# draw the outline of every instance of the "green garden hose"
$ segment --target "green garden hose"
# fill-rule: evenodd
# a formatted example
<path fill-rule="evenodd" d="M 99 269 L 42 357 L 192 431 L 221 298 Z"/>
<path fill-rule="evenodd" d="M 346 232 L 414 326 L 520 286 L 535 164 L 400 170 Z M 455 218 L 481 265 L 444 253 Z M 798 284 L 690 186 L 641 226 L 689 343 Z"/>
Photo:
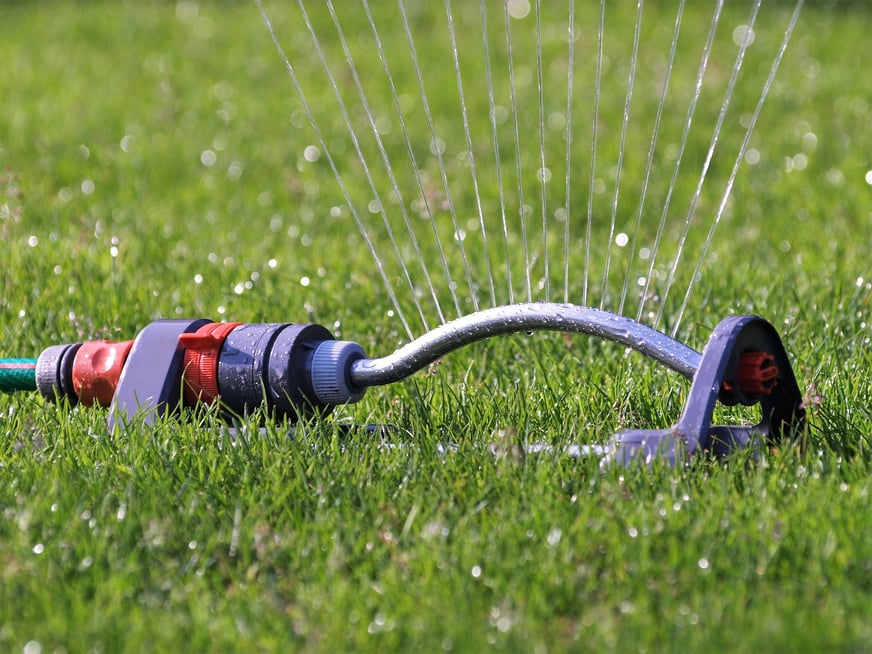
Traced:
<path fill-rule="evenodd" d="M 36 390 L 36 369 L 37 359 L 21 358 L 11 358 L 7 359 L 0 359 L 0 392 L 31 391 Z"/>

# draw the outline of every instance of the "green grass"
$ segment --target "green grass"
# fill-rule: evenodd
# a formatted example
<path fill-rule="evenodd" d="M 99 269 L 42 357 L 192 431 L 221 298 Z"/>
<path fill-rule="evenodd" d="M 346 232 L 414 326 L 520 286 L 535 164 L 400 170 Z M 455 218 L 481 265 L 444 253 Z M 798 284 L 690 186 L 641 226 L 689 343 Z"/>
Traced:
<path fill-rule="evenodd" d="M 744 167 L 678 333 L 699 349 L 714 326 L 729 313 L 758 312 L 779 328 L 808 401 L 810 425 L 800 440 L 758 460 L 701 461 L 684 470 L 600 470 L 596 461 L 551 454 L 519 455 L 515 442 L 599 443 L 622 427 L 666 427 L 678 417 L 687 383 L 619 347 L 551 334 L 500 338 L 453 353 L 427 375 L 369 392 L 362 402 L 301 426 L 291 440 L 284 425 L 267 420 L 264 433 L 230 439 L 216 414 L 205 412 L 108 437 L 105 410 L 53 406 L 32 395 L 0 396 L 0 650 L 41 651 L 552 651 L 867 651 L 872 648 L 872 523 L 869 246 L 872 86 L 867 38 L 872 14 L 863 5 L 807 5 L 751 145 L 761 153 L 758 165 Z M 0 356 L 36 356 L 46 345 L 96 338 L 128 338 L 154 318 L 186 316 L 248 321 L 315 320 L 377 355 L 390 351 L 406 336 L 348 211 L 333 219 L 329 210 L 344 203 L 325 158 L 307 164 L 302 150 L 315 141 L 255 6 L 247 3 L 142 3 L 13 2 L 0 4 L 0 62 L 0 234 L 3 244 Z M 471 184 L 457 156 L 464 144 L 443 31 L 444 8 L 414 10 L 434 111 L 441 119 L 464 223 L 475 214 Z M 343 134 L 342 117 L 292 10 L 267 6 L 335 149 L 353 201 L 365 207 L 371 195 Z M 605 79 L 602 161 L 615 161 L 627 54 L 610 41 L 613 76 Z M 642 178 L 657 92 L 640 90 L 622 192 L 631 198 Z M 725 152 L 735 152 L 770 59 L 751 59 L 724 130 Z M 678 279 L 685 286 L 732 162 L 717 159 Z M 675 84 L 686 95 L 710 12 L 690 3 Z M 342 19 L 361 71 L 379 71 L 363 15 L 349 9 Z M 586 207 L 589 144 L 580 130 L 573 155 L 578 230 Z M 396 424 L 401 448 L 380 448 L 364 433 L 341 434 L 342 422 Z M 372 231 L 414 332 L 423 331 L 382 231 Z M 775 48 L 789 9 L 763 3 L 757 46 Z M 645 31 L 668 40 L 675 9 L 664 3 L 646 8 Z M 666 240 L 672 243 L 696 181 L 692 173 L 682 177 Z M 536 134 L 524 149 L 526 201 L 537 209 Z M 431 182 L 439 182 L 425 127 L 416 122 L 414 147 Z M 718 52 L 728 52 L 731 29 L 747 19 L 747 7 L 729 7 Z M 496 182 L 485 166 L 481 182 L 487 216 L 498 216 Z M 530 20 L 515 25 L 519 58 L 530 63 Z M 570 289 L 579 297 L 583 248 L 574 240 Z M 662 199 L 671 170 L 662 165 L 653 178 L 651 208 Z M 515 292 L 521 292 L 519 233 L 510 233 Z M 472 307 L 453 251 L 448 256 L 465 313 Z M 562 261 L 562 225 L 549 223 L 552 261 Z M 375 17 L 403 45 L 392 4 Z M 397 62 L 398 84 L 418 98 L 412 70 Z M 467 91 L 475 121 L 487 116 L 486 95 Z M 586 131 L 591 98 L 583 88 L 574 111 Z M 700 162 L 709 136 L 700 128 L 688 154 Z M 633 7 L 614 9 L 612 29 L 633 23 Z M 395 124 L 386 145 L 399 161 L 406 155 Z M 619 230 L 633 224 L 635 205 L 627 199 L 618 216 Z M 698 124 L 712 125 L 717 98 L 706 98 Z M 595 42 L 588 31 L 578 44 L 580 61 L 588 61 Z M 625 262 L 616 250 L 611 292 L 623 278 Z M 407 164 L 396 171 L 403 190 L 416 188 Z M 461 50 L 477 47 L 477 33 L 459 30 Z M 786 158 L 805 153 L 806 167 L 787 173 Z M 664 307 L 667 327 L 682 297 L 676 291 Z M 536 119 L 534 85 L 526 88 L 527 119 Z M 595 26 L 596 15 L 579 3 L 579 25 Z M 342 63 L 336 39 L 323 44 L 332 63 Z M 608 215 L 611 189 L 596 198 L 596 211 Z M 328 13 L 310 9 L 318 29 L 330 27 Z M 504 184 L 518 192 L 509 153 Z M 562 204 L 562 185 L 550 188 L 549 207 Z M 561 149 L 547 162 L 562 181 Z M 461 27 L 478 12 L 456 6 Z M 421 240 L 427 260 L 437 262 L 434 243 Z M 475 143 L 483 161 L 493 145 L 485 138 Z M 491 38 L 497 42 L 500 14 L 493 9 Z M 559 61 L 559 42 L 548 41 L 545 51 Z M 553 288 L 562 291 L 562 271 L 551 270 Z M 487 446 L 496 441 L 508 453 L 494 458 Z M 549 87 L 549 108 L 566 100 Z M 215 152 L 215 166 L 200 163 L 205 150 Z M 438 296 L 451 307 L 446 287 L 438 280 Z M 443 211 L 437 229 L 452 233 Z M 387 88 L 372 88 L 385 107 Z M 482 72 L 470 62 L 466 82 Z M 724 410 L 725 419 L 754 418 Z M 351 119 L 366 129 L 359 107 Z M 480 282 L 484 259 L 472 263 Z M 715 62 L 728 76 L 729 59 Z"/>

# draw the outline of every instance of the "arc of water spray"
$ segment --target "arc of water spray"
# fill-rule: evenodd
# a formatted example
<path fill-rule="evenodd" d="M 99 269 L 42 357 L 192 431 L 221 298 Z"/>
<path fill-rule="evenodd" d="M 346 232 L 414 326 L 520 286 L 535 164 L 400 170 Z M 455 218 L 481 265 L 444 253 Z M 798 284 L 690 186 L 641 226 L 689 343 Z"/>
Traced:
<path fill-rule="evenodd" d="M 512 276 L 505 193 L 503 184 L 501 158 L 495 108 L 493 76 L 491 68 L 489 41 L 487 23 L 486 0 L 480 0 L 480 11 L 482 27 L 482 43 L 484 52 L 485 74 L 488 96 L 489 119 L 492 133 L 495 168 L 495 174 L 497 185 L 505 259 L 505 268 L 507 279 L 508 298 L 510 305 L 515 302 Z"/>
<path fill-rule="evenodd" d="M 570 237 L 571 231 L 570 227 L 571 221 L 571 170 L 572 114 L 573 91 L 575 56 L 574 52 L 575 32 L 575 0 L 569 0 L 568 37 L 568 61 L 567 84 L 566 119 L 565 130 L 565 159 L 564 244 L 564 287 L 563 302 L 569 302 Z"/>
<path fill-rule="evenodd" d="M 525 206 L 523 188 L 522 168 L 520 146 L 519 115 L 515 89 L 514 59 L 512 50 L 511 21 L 508 2 L 504 2 L 505 37 L 507 50 L 507 58 L 509 81 L 510 100 L 514 134 L 514 143 L 517 181 L 518 187 L 518 210 L 525 266 L 526 297 L 528 302 L 532 301 L 531 269 L 531 263 L 528 244 Z"/>
<path fill-rule="evenodd" d="M 750 39 L 744 39 L 738 51 L 712 136 L 679 240 L 674 260 L 670 266 L 668 278 L 663 293 L 655 324 L 659 324 L 666 306 L 666 302 L 675 280 L 675 273 L 682 256 L 691 224 L 695 216 L 704 183 L 706 179 L 717 146 L 724 121 L 744 59 Z M 752 31 L 758 15 L 762 0 L 757 0 L 753 6 L 747 29 Z M 678 324 L 672 328 L 677 331 Z"/>
<path fill-rule="evenodd" d="M 547 188 L 545 146 L 545 125 L 543 63 L 541 17 L 541 0 L 535 0 L 535 16 L 537 83 L 539 127 L 539 143 L 540 167 L 539 171 L 542 221 L 542 237 L 544 276 L 544 287 L 546 301 L 550 300 L 550 277 L 548 247 L 547 216 Z"/>
<path fill-rule="evenodd" d="M 387 215 L 384 203 L 372 175 L 353 125 L 346 105 L 339 90 L 338 85 L 324 54 L 318 38 L 302 0 L 298 0 L 297 3 L 314 49 L 321 63 L 327 79 L 342 114 L 346 127 L 359 160 L 371 192 L 378 206 L 378 210 L 397 259 L 423 324 L 427 325 L 422 306 L 418 300 L 417 294 Z"/>
<path fill-rule="evenodd" d="M 453 17 L 450 0 L 445 0 L 445 4 L 450 42 L 461 112 L 468 159 L 476 206 L 482 237 L 483 256 L 488 274 L 489 286 L 492 307 L 496 305 L 496 300 L 493 276 L 493 272 L 488 250 L 487 230 L 485 225 L 477 174 L 476 169 L 475 157 L 469 124 L 469 117 L 464 92 Z"/>
<path fill-rule="evenodd" d="M 400 306 L 397 296 L 363 222 L 352 200 L 347 188 L 322 134 L 317 121 L 299 82 L 296 72 L 278 39 L 277 35 L 271 21 L 264 8 L 261 0 L 254 0 L 256 6 L 266 27 L 274 46 L 282 60 L 309 123 L 326 158 L 348 207 L 374 261 L 387 291 L 397 316 L 410 339 L 415 337 Z"/>
<path fill-rule="evenodd" d="M 604 308 L 608 293 L 608 282 L 610 266 L 612 245 L 615 232 L 623 163 L 632 99 L 634 90 L 643 11 L 643 0 L 637 0 L 637 12 L 634 30 L 633 48 L 630 65 L 622 123 L 616 171 L 615 187 L 612 204 L 609 232 L 606 249 L 606 255 L 602 280 L 602 291 L 600 308 Z"/>
<path fill-rule="evenodd" d="M 412 225 L 405 202 L 388 155 L 383 143 L 374 117 L 355 64 L 333 5 L 332 0 L 325 0 L 350 72 L 363 108 L 368 120 L 392 189 L 395 194 L 405 226 L 425 279 L 441 321 L 444 322 L 444 316 L 425 260 Z M 426 319 L 421 308 L 418 303 L 419 310 L 425 331 L 429 329 Z"/>
<path fill-rule="evenodd" d="M 633 231 L 618 311 L 619 315 L 623 313 L 625 302 L 629 288 L 632 265 L 636 250 L 643 212 L 654 161 L 654 156 L 671 78 L 671 74 L 675 58 L 685 4 L 685 0 L 680 0 L 677 11 L 663 85 L 658 105 L 651 139 L 647 156 L 645 171 Z"/>
<path fill-rule="evenodd" d="M 588 192 L 585 244 L 585 252 L 583 278 L 582 305 L 588 305 L 588 293 L 590 270 L 590 260 L 593 214 L 593 199 L 595 190 L 599 112 L 602 77 L 605 12 L 606 0 L 601 0 L 600 7 L 594 89 L 594 101 L 592 127 L 590 166 L 590 176 Z"/>
<path fill-rule="evenodd" d="M 651 281 L 654 276 L 654 269 L 664 233 L 673 194 L 676 187 L 679 173 L 688 141 L 709 60 L 715 37 L 721 16 L 724 0 L 718 0 L 714 10 L 713 16 L 698 68 L 693 93 L 689 103 L 675 163 L 651 251 L 648 270 L 645 276 L 645 285 L 638 305 L 636 320 L 640 321 L 650 292 Z M 659 323 L 659 313 L 654 323 Z"/>
<path fill-rule="evenodd" d="M 655 236 L 636 316 L 640 320 L 649 296 L 672 199 L 684 158 L 725 1 L 717 0 L 699 65 L 669 185 Z M 740 45 L 682 229 L 653 324 L 662 324 L 665 309 L 699 204 L 750 41 L 747 37 Z M 480 311 L 478 291 L 463 240 L 434 117 L 430 109 L 421 66 L 404 0 L 398 0 L 399 15 L 405 36 L 437 163 L 474 311 Z M 403 220 L 441 322 L 446 318 L 390 161 L 332 0 L 326 2 L 350 73 L 394 193 L 401 207 Z M 673 330 L 678 329 L 718 224 L 722 218 L 760 112 L 797 21 L 804 0 L 798 0 L 750 122 L 676 317 L 671 318 Z M 504 1 L 505 41 L 518 198 L 518 221 L 522 239 L 527 302 L 532 300 L 532 271 L 537 257 L 530 250 L 521 155 L 521 112 L 518 105 L 510 6 Z M 468 159 L 492 305 L 498 302 L 480 186 L 451 0 L 444 0 L 452 59 Z M 686 0 L 679 0 L 666 69 L 649 146 L 618 308 L 620 314 L 625 308 L 654 161 Z M 600 0 L 596 49 L 590 157 L 590 175 L 584 243 L 584 272 L 581 304 L 587 304 L 590 290 L 593 205 L 596 185 L 601 91 L 603 85 L 606 0 Z M 410 337 L 412 332 L 379 256 L 331 154 L 291 64 L 281 47 L 260 0 L 254 0 L 291 78 L 294 88 L 360 231 L 377 266 L 395 310 Z M 644 0 L 637 0 L 632 52 L 623 111 L 602 283 L 600 307 L 607 301 L 611 261 L 611 247 L 616 229 L 622 176 L 639 57 Z M 391 243 L 425 329 L 430 329 L 405 262 L 343 99 L 302 1 L 297 0 L 305 25 L 339 107 Z M 391 94 L 417 184 L 429 219 L 458 318 L 463 312 L 414 150 L 382 39 L 367 1 L 362 0 Z M 548 205 L 546 179 L 545 87 L 542 2 L 534 1 L 540 190 L 545 299 L 550 299 L 550 266 L 548 252 Z M 500 141 L 497 127 L 495 93 L 485 0 L 480 0 L 481 32 L 493 154 L 495 162 L 509 303 L 514 303 L 506 191 L 503 186 Z M 575 0 L 569 0 L 568 59 L 566 82 L 564 266 L 564 300 L 569 300 L 573 82 L 575 71 Z M 746 31 L 750 33 L 757 20 L 762 0 L 755 0 Z"/>
<path fill-rule="evenodd" d="M 463 315 L 442 243 L 439 237 L 433 210 L 424 187 L 421 171 L 416 158 L 392 74 L 386 57 L 384 48 L 369 5 L 368 0 L 361 0 L 374 38 L 379 58 L 381 62 L 391 91 L 392 99 L 411 165 L 414 171 L 419 194 L 426 214 L 431 227 L 440 260 L 454 306 L 458 316 Z M 441 322 L 445 322 L 445 318 L 437 301 L 434 297 Z"/>
<path fill-rule="evenodd" d="M 712 242 L 714 234 L 726 208 L 739 169 L 747 151 L 750 140 L 766 99 L 797 23 L 804 0 L 798 0 L 791 17 L 752 116 L 750 120 L 729 177 L 728 181 L 712 222 L 677 315 L 676 323 L 671 335 L 675 336 L 689 302 L 691 292 Z M 746 31 L 745 40 L 749 39 L 750 35 Z"/>
<path fill-rule="evenodd" d="M 438 138 L 433 117 L 430 108 L 417 53 L 405 6 L 404 0 L 398 0 L 398 6 L 404 31 L 414 68 L 422 105 L 427 121 L 434 152 L 440 172 L 442 183 L 455 235 L 459 237 L 455 238 L 463 263 L 467 283 L 474 309 L 477 311 L 479 307 L 478 298 L 463 240 L 459 238 L 460 232 L 460 228 L 455 207 L 441 150 L 438 146 Z"/>

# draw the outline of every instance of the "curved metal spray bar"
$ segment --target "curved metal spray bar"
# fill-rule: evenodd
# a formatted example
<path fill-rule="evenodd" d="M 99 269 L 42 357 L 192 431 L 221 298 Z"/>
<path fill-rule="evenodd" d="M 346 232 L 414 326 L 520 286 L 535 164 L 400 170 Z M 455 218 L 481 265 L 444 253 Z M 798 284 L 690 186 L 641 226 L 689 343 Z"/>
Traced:
<path fill-rule="evenodd" d="M 350 380 L 355 386 L 364 387 L 384 385 L 404 379 L 441 357 L 461 347 L 486 338 L 504 334 L 540 330 L 581 333 L 613 341 L 638 351 L 692 380 L 702 355 L 695 350 L 652 328 L 640 324 L 629 318 L 593 308 L 569 304 L 547 303 L 524 303 L 482 310 L 441 325 L 385 357 L 372 359 L 364 358 L 354 361 L 350 368 Z"/>

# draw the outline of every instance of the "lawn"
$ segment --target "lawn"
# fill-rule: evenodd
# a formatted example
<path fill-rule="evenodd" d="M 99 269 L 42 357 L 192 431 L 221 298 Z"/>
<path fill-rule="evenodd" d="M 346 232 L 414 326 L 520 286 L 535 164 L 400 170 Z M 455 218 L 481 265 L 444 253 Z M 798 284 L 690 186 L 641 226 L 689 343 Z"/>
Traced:
<path fill-rule="evenodd" d="M 566 17 L 543 5 L 545 151 L 540 151 L 535 14 L 512 19 L 521 141 L 513 140 L 506 54 L 496 46 L 494 60 L 501 169 L 490 139 L 483 59 L 465 55 L 482 47 L 478 5 L 453 4 L 469 124 L 462 122 L 443 3 L 407 3 L 439 140 L 433 141 L 408 53 L 399 13 L 393 3 L 372 4 L 411 137 L 407 145 L 364 11 L 336 2 L 345 42 L 366 84 L 382 143 L 375 138 L 328 10 L 313 2 L 309 14 L 360 141 L 349 139 L 344 113 L 293 3 L 264 2 L 307 104 L 303 104 L 255 3 L 6 1 L 0 4 L 0 233 L 4 247 L 0 357 L 34 357 L 48 345 L 103 338 L 123 340 L 157 318 L 196 317 L 253 322 L 313 321 L 381 356 L 445 320 L 514 299 L 587 301 L 635 318 L 666 330 L 700 351 L 714 326 L 730 313 L 759 313 L 779 329 L 806 400 L 810 424 L 795 440 L 760 454 L 671 468 L 601 468 L 594 457 L 567 457 L 566 445 L 602 443 L 622 427 L 668 428 L 679 416 L 689 384 L 650 361 L 613 344 L 550 333 L 504 336 L 464 348 L 407 381 L 370 390 L 361 402 L 296 426 L 253 414 L 232 437 L 216 410 L 195 411 L 109 436 L 104 409 L 55 405 L 28 393 L 0 396 L 0 650 L 21 652 L 212 651 L 785 651 L 867 651 L 872 649 L 872 445 L 869 248 L 872 243 L 872 55 L 867 45 L 872 13 L 863 3 L 812 2 L 805 5 L 709 248 L 702 248 L 793 6 L 765 1 L 681 258 L 666 285 L 736 53 L 735 29 L 748 23 L 749 3 L 727 3 L 712 53 L 713 92 L 702 95 L 648 294 L 640 293 L 649 263 L 638 252 L 654 240 L 712 11 L 707 3 L 688 2 L 672 80 L 678 105 L 667 109 L 635 252 L 611 244 L 610 232 L 633 235 L 646 161 L 675 15 L 674 2 L 645 5 L 636 90 L 618 170 L 635 9 L 630 2 L 609 9 L 602 76 L 597 170 L 591 182 L 590 136 L 598 8 L 577 2 L 576 86 L 571 108 L 570 193 L 565 193 Z M 489 40 L 505 45 L 501 6 L 488 4 Z M 384 439 L 347 425 L 394 425 Z M 718 419 L 752 421 L 754 414 L 722 408 Z M 465 147 L 469 129 L 478 167 L 474 181 Z M 412 246 L 401 207 L 408 208 L 421 255 Z M 510 220 L 523 195 L 528 223 Z M 548 452 L 523 453 L 525 443 L 552 444 Z M 451 186 L 456 225 L 442 183 L 443 171 Z M 612 210 L 616 176 L 621 175 L 621 203 Z M 588 200 L 597 218 L 585 238 Z M 500 197 L 511 216 L 503 236 Z M 382 145 L 395 170 L 378 165 Z M 542 157 L 553 182 L 541 184 Z M 359 166 L 358 146 L 373 168 Z M 427 220 L 425 198 L 439 215 Z"/>

